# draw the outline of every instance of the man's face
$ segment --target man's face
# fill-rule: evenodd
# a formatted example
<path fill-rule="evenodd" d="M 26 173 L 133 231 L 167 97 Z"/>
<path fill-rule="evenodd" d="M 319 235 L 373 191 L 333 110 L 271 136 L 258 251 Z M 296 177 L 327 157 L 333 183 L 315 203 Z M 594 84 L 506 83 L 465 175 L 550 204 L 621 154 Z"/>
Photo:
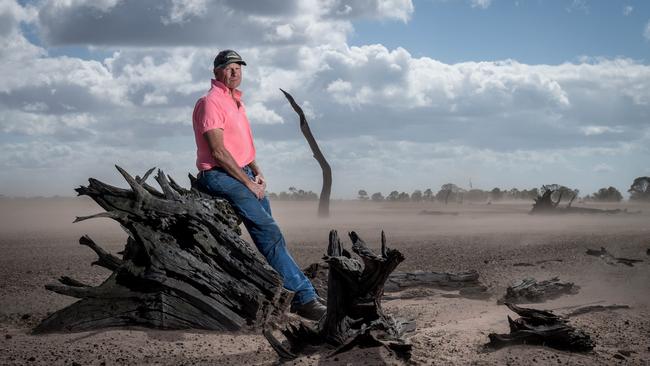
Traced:
<path fill-rule="evenodd" d="M 215 69 L 215 75 L 216 79 L 226 85 L 229 89 L 233 89 L 237 88 L 240 84 L 242 79 L 242 70 L 241 65 L 235 63 L 231 63 L 220 69 Z"/>

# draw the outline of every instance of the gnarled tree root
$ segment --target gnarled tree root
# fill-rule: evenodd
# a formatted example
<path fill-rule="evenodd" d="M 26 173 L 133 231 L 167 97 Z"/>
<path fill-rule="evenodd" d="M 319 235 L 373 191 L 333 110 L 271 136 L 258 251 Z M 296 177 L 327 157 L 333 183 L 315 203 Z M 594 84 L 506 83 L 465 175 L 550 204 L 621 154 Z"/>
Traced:
<path fill-rule="evenodd" d="M 62 277 L 57 284 L 45 285 L 49 290 L 81 300 L 49 316 L 34 329 L 35 333 L 94 330 L 99 328 L 134 325 L 167 329 L 193 328 L 215 330 L 233 330 L 261 328 L 263 324 L 273 317 L 284 312 L 289 305 L 292 294 L 283 289 L 281 277 L 239 236 L 238 219 L 231 207 L 226 201 L 209 196 L 197 189 L 194 178 L 190 176 L 193 186 L 191 190 L 182 188 L 159 170 L 155 178 L 162 191 L 158 191 L 144 182 L 154 169 L 149 170 L 143 178 L 133 177 L 121 168 L 117 167 L 131 189 L 116 188 L 91 178 L 88 186 L 77 188 L 78 195 L 88 195 L 107 212 L 85 217 L 78 217 L 75 222 L 98 217 L 107 217 L 118 221 L 129 235 L 121 258 L 108 253 L 86 235 L 80 239 L 80 244 L 90 247 L 99 257 L 94 263 L 114 272 L 100 286 L 92 287 L 69 277 Z"/>

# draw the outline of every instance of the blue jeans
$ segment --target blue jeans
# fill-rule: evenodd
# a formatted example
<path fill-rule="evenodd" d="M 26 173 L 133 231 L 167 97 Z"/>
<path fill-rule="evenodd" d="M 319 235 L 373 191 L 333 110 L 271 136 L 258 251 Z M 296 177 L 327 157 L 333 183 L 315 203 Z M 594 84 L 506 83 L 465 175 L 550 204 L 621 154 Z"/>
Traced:
<path fill-rule="evenodd" d="M 295 293 L 293 303 L 297 305 L 307 303 L 317 298 L 317 294 L 311 283 L 297 265 L 287 250 L 284 238 L 277 224 L 271 215 L 271 209 L 267 196 L 260 200 L 242 183 L 228 174 L 224 169 L 216 168 L 201 172 L 198 177 L 198 182 L 204 190 L 215 196 L 227 199 L 239 214 L 250 235 L 258 249 L 266 259 L 269 264 L 282 276 L 285 288 Z M 250 168 L 245 167 L 244 171 L 253 180 L 253 174 Z"/>

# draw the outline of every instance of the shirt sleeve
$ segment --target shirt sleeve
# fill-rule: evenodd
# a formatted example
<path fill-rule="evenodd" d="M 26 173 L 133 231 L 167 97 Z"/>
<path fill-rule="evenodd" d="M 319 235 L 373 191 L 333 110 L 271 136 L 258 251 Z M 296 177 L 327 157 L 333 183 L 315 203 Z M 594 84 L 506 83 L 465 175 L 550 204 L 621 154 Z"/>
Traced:
<path fill-rule="evenodd" d="M 207 131 L 215 129 L 224 129 L 225 123 L 225 117 L 222 109 L 213 101 L 206 98 L 200 100 L 197 106 L 197 125 L 199 134 L 203 134 Z"/>

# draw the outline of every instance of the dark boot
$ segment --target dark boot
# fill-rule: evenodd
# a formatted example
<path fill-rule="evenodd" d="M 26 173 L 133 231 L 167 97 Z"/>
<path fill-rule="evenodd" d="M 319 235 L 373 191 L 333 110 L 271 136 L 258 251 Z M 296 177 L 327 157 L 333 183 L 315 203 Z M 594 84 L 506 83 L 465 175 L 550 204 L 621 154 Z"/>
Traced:
<path fill-rule="evenodd" d="M 316 299 L 311 301 L 304 304 L 296 305 L 292 305 L 291 311 L 304 318 L 316 321 L 320 319 L 325 314 L 327 309 L 321 302 Z"/>

